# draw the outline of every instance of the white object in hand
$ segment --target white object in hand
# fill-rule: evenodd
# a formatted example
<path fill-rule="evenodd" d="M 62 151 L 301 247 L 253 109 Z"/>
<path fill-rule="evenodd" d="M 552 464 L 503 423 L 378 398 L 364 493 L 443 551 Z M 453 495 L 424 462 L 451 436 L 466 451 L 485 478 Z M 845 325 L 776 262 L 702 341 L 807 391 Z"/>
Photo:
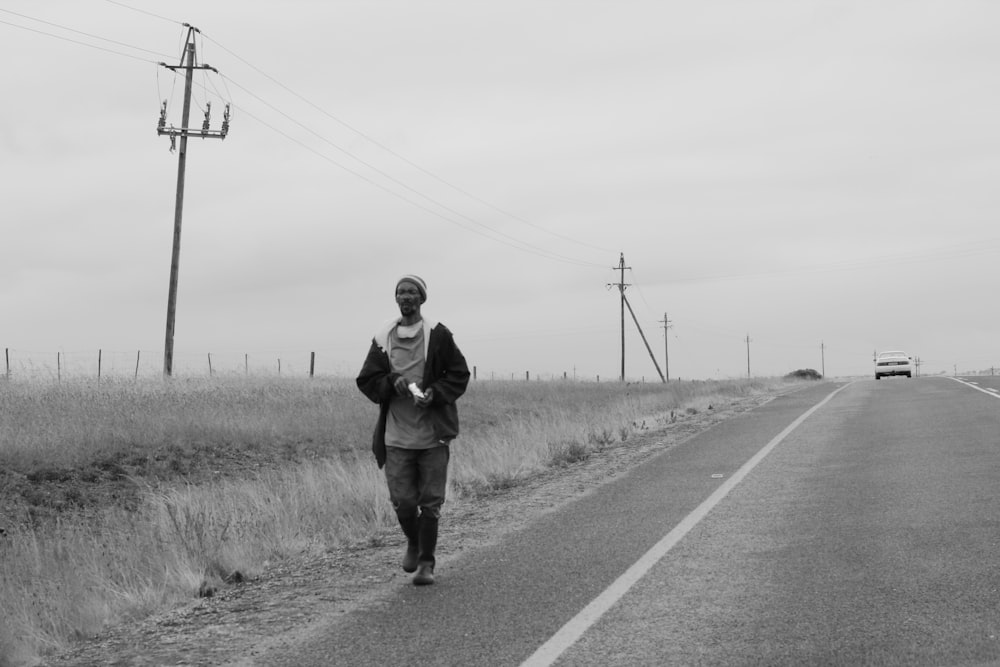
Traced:
<path fill-rule="evenodd" d="M 420 399 L 425 398 L 425 394 L 421 390 L 415 382 L 411 382 L 408 387 L 412 395 L 416 398 Z"/>

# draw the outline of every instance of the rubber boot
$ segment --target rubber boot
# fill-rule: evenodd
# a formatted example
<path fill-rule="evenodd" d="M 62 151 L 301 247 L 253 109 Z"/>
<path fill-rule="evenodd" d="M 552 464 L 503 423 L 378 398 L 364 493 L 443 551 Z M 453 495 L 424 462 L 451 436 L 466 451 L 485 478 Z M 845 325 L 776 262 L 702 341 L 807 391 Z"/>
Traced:
<path fill-rule="evenodd" d="M 438 518 L 421 515 L 418 520 L 418 533 L 419 551 L 417 569 L 412 582 L 416 585 L 430 585 L 434 583 L 435 552 L 438 534 Z"/>
<path fill-rule="evenodd" d="M 407 539 L 407 548 L 402 561 L 402 568 L 404 572 L 411 573 L 417 571 L 419 556 L 419 539 L 418 518 L 414 516 L 412 517 L 398 517 L 400 525 Z"/>

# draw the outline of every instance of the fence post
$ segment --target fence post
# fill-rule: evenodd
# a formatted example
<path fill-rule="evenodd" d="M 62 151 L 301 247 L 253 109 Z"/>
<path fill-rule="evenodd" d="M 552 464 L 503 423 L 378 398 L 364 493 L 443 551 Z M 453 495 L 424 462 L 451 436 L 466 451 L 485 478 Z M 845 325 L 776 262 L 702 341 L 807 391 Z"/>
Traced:
<path fill-rule="evenodd" d="M 101 375 L 102 350 L 100 349 L 99 348 L 98 361 L 98 369 L 97 378 L 98 384 L 100 383 Z"/>
<path fill-rule="evenodd" d="M 213 375 L 213 371 L 211 357 L 211 353 L 208 353 L 208 358 L 209 374 L 211 378 Z"/>
<path fill-rule="evenodd" d="M 310 378 L 314 377 L 315 359 L 315 352 L 311 352 L 310 359 L 310 363 L 309 376 Z"/>
<path fill-rule="evenodd" d="M 61 384 L 61 352 L 57 352 L 57 381 Z"/>
<path fill-rule="evenodd" d="M 140 349 L 138 352 L 137 350 L 137 359 L 135 372 L 134 379 L 137 379 L 140 361 L 140 357 L 141 351 Z"/>
<path fill-rule="evenodd" d="M 10 369 L 9 352 L 9 348 L 5 348 L 5 377 L 8 382 L 10 379 Z"/>

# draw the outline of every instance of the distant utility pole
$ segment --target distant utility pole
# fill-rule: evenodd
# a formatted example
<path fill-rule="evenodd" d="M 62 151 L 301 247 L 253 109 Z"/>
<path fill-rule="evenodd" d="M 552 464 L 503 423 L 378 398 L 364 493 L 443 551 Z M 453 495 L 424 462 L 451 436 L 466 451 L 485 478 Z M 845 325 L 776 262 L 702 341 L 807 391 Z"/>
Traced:
<path fill-rule="evenodd" d="M 748 334 L 745 339 L 746 343 L 747 351 L 747 373 L 749 379 L 751 377 L 750 362 L 750 345 L 751 339 Z"/>
<path fill-rule="evenodd" d="M 626 303 L 625 294 L 625 290 L 628 285 L 624 283 L 624 271 L 632 268 L 625 266 L 623 252 L 620 255 L 620 262 L 618 267 L 612 267 L 612 270 L 616 270 L 620 271 L 620 279 L 619 283 L 612 283 L 607 286 L 615 285 L 620 289 L 621 305 L 621 316 L 620 320 L 621 328 L 621 369 L 620 380 L 625 381 L 625 309 Z"/>
<path fill-rule="evenodd" d="M 661 322 L 663 325 L 665 341 L 665 365 L 664 369 L 665 373 L 665 381 L 669 383 L 669 359 L 668 338 L 669 336 L 668 331 L 672 326 L 672 322 L 668 319 L 666 311 L 664 314 L 664 318 Z"/>
<path fill-rule="evenodd" d="M 630 313 L 645 346 L 662 381 L 667 382 L 652 351 L 632 307 L 625 295 L 625 288 L 630 285 L 624 283 L 624 270 L 632 268 L 625 266 L 623 252 L 620 256 L 620 262 L 618 267 L 612 267 L 613 270 L 620 271 L 620 283 L 609 283 L 607 287 L 618 286 L 621 298 L 621 369 L 620 380 L 625 381 L 625 320 L 624 313 L 626 306 Z"/>
<path fill-rule="evenodd" d="M 213 131 L 209 129 L 211 105 L 207 102 L 204 121 L 200 129 L 189 129 L 191 95 L 194 69 L 218 71 L 206 64 L 196 65 L 195 36 L 199 31 L 194 27 L 184 23 L 188 30 L 184 54 L 179 65 L 173 67 L 164 63 L 159 64 L 174 71 L 185 70 L 185 87 L 181 128 L 166 127 L 167 101 L 163 101 L 157 131 L 158 135 L 169 135 L 171 142 L 171 152 L 176 148 L 176 137 L 180 137 L 172 255 L 169 284 L 164 359 L 164 376 L 168 377 L 172 375 L 173 363 L 173 350 L 181 232 L 187 147 L 188 136 L 225 139 L 229 128 L 229 104 L 226 105 L 221 131 Z"/>
<path fill-rule="evenodd" d="M 823 378 L 825 378 L 825 343 L 821 340 L 821 373 Z"/>

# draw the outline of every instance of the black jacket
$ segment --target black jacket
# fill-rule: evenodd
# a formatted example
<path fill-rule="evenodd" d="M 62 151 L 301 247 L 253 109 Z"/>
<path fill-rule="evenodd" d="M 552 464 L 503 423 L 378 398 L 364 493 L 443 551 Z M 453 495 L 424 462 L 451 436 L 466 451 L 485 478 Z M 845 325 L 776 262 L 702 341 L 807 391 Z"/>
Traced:
<path fill-rule="evenodd" d="M 432 401 L 427 409 L 431 412 L 435 438 L 448 442 L 459 434 L 459 422 L 456 401 L 465 391 L 471 376 L 465 358 L 457 346 L 449 329 L 440 323 L 424 318 L 425 362 L 422 390 L 433 389 Z M 373 436 L 372 449 L 379 468 L 383 468 L 385 461 L 385 430 L 390 400 L 396 396 L 394 382 L 399 376 L 391 367 L 388 348 L 389 334 L 398 323 L 397 319 L 386 324 L 376 333 L 356 382 L 360 390 L 372 401 L 380 405 L 380 413 Z"/>

